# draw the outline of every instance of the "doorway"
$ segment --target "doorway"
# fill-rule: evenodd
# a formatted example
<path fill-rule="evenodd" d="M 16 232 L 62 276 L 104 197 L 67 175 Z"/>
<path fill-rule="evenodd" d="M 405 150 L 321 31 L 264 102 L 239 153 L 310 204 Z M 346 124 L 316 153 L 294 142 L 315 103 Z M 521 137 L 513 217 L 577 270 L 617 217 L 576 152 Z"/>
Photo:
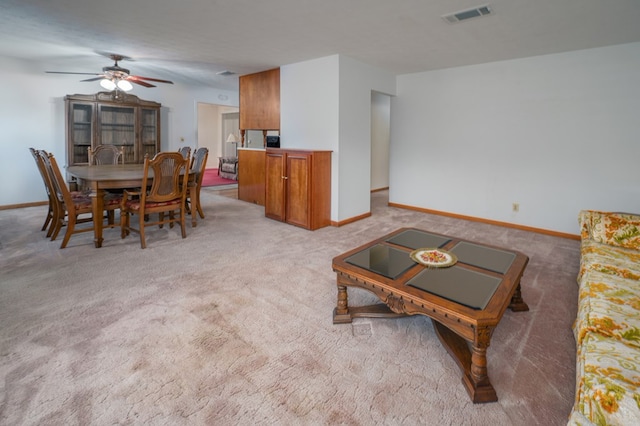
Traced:
<path fill-rule="evenodd" d="M 240 130 L 231 131 L 237 125 L 237 129 L 239 129 L 239 109 L 235 107 L 197 102 L 197 139 L 198 147 L 205 147 L 209 149 L 209 155 L 208 168 L 217 168 L 217 158 L 223 156 L 232 155 L 234 149 L 232 145 L 226 143 L 227 138 L 229 133 L 233 133 L 238 134 Z M 233 113 L 237 118 L 237 122 L 234 122 Z M 224 117 L 230 115 L 229 119 Z"/>
<path fill-rule="evenodd" d="M 390 139 L 390 120 L 391 96 L 373 91 L 371 93 L 371 166 L 370 188 L 371 192 L 387 189 L 389 188 Z"/>
<path fill-rule="evenodd" d="M 237 149 L 240 142 L 239 119 L 239 112 L 222 113 L 222 139 L 224 142 L 223 152 L 225 156 L 232 156 L 237 157 Z M 229 141 L 231 135 L 233 135 L 236 141 Z"/>

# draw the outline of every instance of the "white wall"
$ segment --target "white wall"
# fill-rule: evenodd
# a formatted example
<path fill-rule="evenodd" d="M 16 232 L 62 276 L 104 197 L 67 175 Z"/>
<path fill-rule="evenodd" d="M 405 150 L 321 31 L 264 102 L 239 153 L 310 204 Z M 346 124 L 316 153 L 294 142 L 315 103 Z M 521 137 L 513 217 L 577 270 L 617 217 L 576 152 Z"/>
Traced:
<path fill-rule="evenodd" d="M 335 55 L 281 67 L 281 147 L 286 148 L 298 148 L 332 150 L 332 190 L 331 221 L 340 221 L 370 212 L 371 126 L 371 91 L 375 90 L 382 93 L 395 94 L 395 77 L 378 69 L 344 56 Z"/>
<path fill-rule="evenodd" d="M 392 98 L 390 202 L 574 234 L 578 234 L 577 215 L 581 209 L 640 212 L 640 120 L 638 116 L 640 109 L 640 43 L 629 44 L 399 76 L 397 97 Z M 520 212 L 512 213 L 512 202 L 520 203 Z"/>
<path fill-rule="evenodd" d="M 340 191 L 339 198 L 340 208 L 336 219 L 340 221 L 362 215 L 370 212 L 371 168 L 371 92 L 375 91 L 390 95 L 396 95 L 396 77 L 381 70 L 348 57 L 340 56 L 340 137 L 339 144 L 340 148 L 339 179 Z"/>
<path fill-rule="evenodd" d="M 3 153 L 0 157 L 0 206 L 46 201 L 44 186 L 28 147 L 32 147 L 52 152 L 62 165 L 65 160 L 65 134 L 64 96 L 68 94 L 89 94 L 98 92 L 101 88 L 97 82 L 80 82 L 81 78 L 76 75 L 63 75 L 45 74 L 43 66 L 16 59 L 0 57 L 0 80 L 12 83 L 3 85 L 3 93 L 0 99 L 0 145 Z M 135 87 L 132 93 L 143 99 L 159 102 L 163 105 L 162 112 L 161 146 L 163 150 L 177 150 L 182 144 L 180 138 L 185 137 L 185 143 L 193 147 L 197 146 L 197 102 L 206 102 L 238 107 L 238 93 L 199 87 L 192 87 L 176 84 L 151 88 Z"/>
<path fill-rule="evenodd" d="M 281 148 L 294 148 L 328 150 L 332 150 L 332 191 L 331 214 L 332 221 L 338 214 L 338 204 L 337 200 L 338 188 L 339 130 L 339 66 L 338 55 L 327 57 L 280 67 L 280 73 L 281 143 Z"/>
<path fill-rule="evenodd" d="M 217 105 L 202 103 L 197 103 L 197 147 L 205 147 L 209 149 L 209 158 L 214 159 L 222 155 L 221 150 L 222 148 L 218 115 L 219 117 L 218 107 Z"/>

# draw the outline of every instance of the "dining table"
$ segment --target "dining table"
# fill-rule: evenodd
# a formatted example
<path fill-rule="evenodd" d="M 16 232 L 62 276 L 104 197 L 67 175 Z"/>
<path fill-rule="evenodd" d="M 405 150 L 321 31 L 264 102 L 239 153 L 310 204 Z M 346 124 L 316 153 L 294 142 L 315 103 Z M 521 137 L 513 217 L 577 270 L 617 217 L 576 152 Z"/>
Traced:
<path fill-rule="evenodd" d="M 90 195 L 92 202 L 92 209 L 94 233 L 94 243 L 96 248 L 102 247 L 103 237 L 103 220 L 94 220 L 103 216 L 104 206 L 104 198 L 105 194 L 108 190 L 134 188 L 141 188 L 144 175 L 144 164 L 110 164 L 106 165 L 79 165 L 69 166 L 66 168 L 67 174 L 76 180 L 80 188 L 86 188 L 90 191 Z M 194 179 L 190 176 L 188 187 L 189 195 L 191 200 L 195 200 L 194 193 L 196 184 Z M 192 225 L 194 228 L 197 224 L 197 214 L 194 213 L 195 208 L 191 207 L 191 213 Z M 149 179 L 153 179 L 153 170 L 149 169 Z"/>

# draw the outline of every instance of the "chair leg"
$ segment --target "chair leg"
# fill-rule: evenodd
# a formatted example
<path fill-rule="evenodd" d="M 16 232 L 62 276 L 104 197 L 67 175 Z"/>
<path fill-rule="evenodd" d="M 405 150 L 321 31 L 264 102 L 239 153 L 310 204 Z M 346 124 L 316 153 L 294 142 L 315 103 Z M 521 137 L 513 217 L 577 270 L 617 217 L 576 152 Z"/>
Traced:
<path fill-rule="evenodd" d="M 42 231 L 46 230 L 53 216 L 53 211 L 51 205 L 51 203 L 49 203 L 48 211 L 45 222 L 44 223 L 41 229 L 41 231 Z"/>
<path fill-rule="evenodd" d="M 123 240 L 126 236 L 128 232 L 128 223 L 129 213 L 125 211 L 121 211 L 120 218 L 121 233 L 121 237 Z"/>
<path fill-rule="evenodd" d="M 46 236 L 53 241 L 57 236 L 57 230 L 58 232 L 60 227 L 64 217 L 60 218 L 61 213 L 60 213 L 58 208 L 54 207 L 52 214 L 52 221 Z M 64 213 L 61 214 L 64 215 Z M 54 234 L 55 231 L 55 236 Z"/>
<path fill-rule="evenodd" d="M 186 218 L 185 210 L 183 207 L 180 211 L 180 221 L 182 236 L 182 238 L 186 238 L 186 224 L 185 226 Z"/>
<path fill-rule="evenodd" d="M 47 221 L 45 222 L 46 226 L 46 228 L 45 228 L 47 232 L 46 235 L 46 237 L 50 237 L 53 231 L 54 224 L 53 219 L 54 221 L 54 216 L 52 211 L 47 218 Z"/>
<path fill-rule="evenodd" d="M 66 246 L 70 238 L 74 231 L 76 221 L 77 217 L 74 215 L 68 215 L 68 221 L 66 230 L 65 235 L 61 244 L 60 249 L 64 249 Z"/>
<path fill-rule="evenodd" d="M 195 192 L 195 199 L 194 203 L 198 213 L 201 218 L 204 219 L 205 217 L 203 210 L 200 203 L 200 189 L 198 188 Z"/>
<path fill-rule="evenodd" d="M 141 248 L 144 249 L 146 248 L 145 232 L 144 215 L 138 215 L 139 219 L 139 232 L 140 236 Z"/>
<path fill-rule="evenodd" d="M 58 214 L 52 225 L 52 231 L 50 239 L 53 241 L 56 239 L 63 225 L 64 219 L 64 214 L 60 215 L 61 214 Z"/>

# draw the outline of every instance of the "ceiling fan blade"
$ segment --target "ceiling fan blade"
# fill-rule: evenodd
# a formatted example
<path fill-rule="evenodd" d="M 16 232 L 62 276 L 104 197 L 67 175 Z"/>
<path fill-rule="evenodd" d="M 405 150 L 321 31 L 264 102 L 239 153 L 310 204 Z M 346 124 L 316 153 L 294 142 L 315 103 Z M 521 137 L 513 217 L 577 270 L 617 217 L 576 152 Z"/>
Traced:
<path fill-rule="evenodd" d="M 134 79 L 130 78 L 125 79 L 133 83 L 146 87 L 156 87 L 156 86 L 151 84 L 144 81 Z"/>
<path fill-rule="evenodd" d="M 131 80 L 148 80 L 150 81 L 164 83 L 173 84 L 173 82 L 171 81 L 153 78 L 140 76 L 132 75 L 128 77 Z"/>
<path fill-rule="evenodd" d="M 81 82 L 88 82 L 101 80 L 105 78 L 105 76 L 103 75 L 99 75 L 98 77 L 92 78 L 81 80 Z"/>
<path fill-rule="evenodd" d="M 63 74 L 85 75 L 102 75 L 99 73 L 93 73 L 75 72 L 67 72 L 49 71 L 45 71 L 46 73 Z"/>

